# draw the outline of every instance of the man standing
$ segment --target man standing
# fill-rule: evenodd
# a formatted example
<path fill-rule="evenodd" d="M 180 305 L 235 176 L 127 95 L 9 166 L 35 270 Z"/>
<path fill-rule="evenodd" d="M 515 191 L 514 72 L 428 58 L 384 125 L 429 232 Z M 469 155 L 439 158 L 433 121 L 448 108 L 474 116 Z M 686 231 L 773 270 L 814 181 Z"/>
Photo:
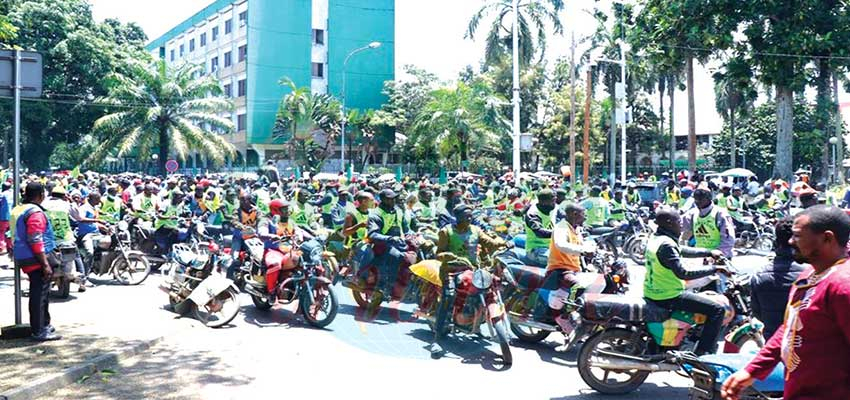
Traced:
<path fill-rule="evenodd" d="M 847 257 L 846 245 L 850 234 L 850 219 L 844 211 L 835 207 L 816 206 L 806 209 L 795 217 L 789 242 L 798 261 L 809 263 L 814 269 L 803 273 L 793 285 L 790 294 L 784 323 L 768 341 L 765 346 L 747 366 L 727 379 L 722 388 L 723 399 L 737 399 L 743 390 L 752 384 L 755 379 L 765 379 L 780 361 L 785 365 L 784 399 L 796 399 L 843 400 L 850 398 L 850 312 L 850 262 Z"/>
<path fill-rule="evenodd" d="M 45 196 L 45 188 L 38 180 L 27 184 L 24 193 L 23 203 L 12 210 L 11 215 L 11 225 L 13 241 L 13 254 L 15 265 L 28 275 L 30 283 L 29 304 L 30 325 L 32 330 L 32 339 L 36 341 L 48 341 L 61 339 L 50 324 L 51 320 L 49 312 L 49 293 L 53 271 L 47 260 L 47 255 L 54 250 L 55 245 L 53 228 L 40 205 Z"/>
<path fill-rule="evenodd" d="M 712 250 L 720 250 L 726 258 L 731 258 L 735 240 L 734 226 L 725 210 L 715 207 L 712 202 L 712 192 L 702 185 L 693 192 L 694 202 L 697 208 L 687 213 L 683 218 L 682 239 L 685 243 L 694 237 L 697 247 Z"/>

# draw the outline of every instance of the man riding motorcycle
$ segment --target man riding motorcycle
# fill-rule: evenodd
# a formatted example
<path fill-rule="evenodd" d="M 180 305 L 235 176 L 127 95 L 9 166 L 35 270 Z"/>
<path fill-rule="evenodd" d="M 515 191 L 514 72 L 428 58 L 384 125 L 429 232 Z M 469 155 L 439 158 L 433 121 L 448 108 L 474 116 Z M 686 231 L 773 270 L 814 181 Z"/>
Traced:
<path fill-rule="evenodd" d="M 292 219 L 295 224 L 304 228 L 316 231 L 319 227 L 316 220 L 315 209 L 314 205 L 308 201 L 308 192 L 306 188 L 296 190 L 295 202 L 292 206 Z"/>
<path fill-rule="evenodd" d="M 582 204 L 586 211 L 586 224 L 592 227 L 598 227 L 606 225 L 606 223 L 611 216 L 609 202 L 600 196 L 602 189 L 597 186 L 591 188 L 589 199 L 588 197 Z"/>
<path fill-rule="evenodd" d="M 550 189 L 545 189 L 540 191 L 537 196 L 538 200 L 537 204 L 531 205 L 526 212 L 524 219 L 526 235 L 526 242 L 525 244 L 526 256 L 530 264 L 543 268 L 547 265 L 549 258 L 549 251 L 553 227 L 555 223 L 565 217 L 562 211 L 556 209 L 554 193 Z"/>
<path fill-rule="evenodd" d="M 186 211 L 184 204 L 184 194 L 178 189 L 174 189 L 171 194 L 171 198 L 167 205 L 159 211 L 154 227 L 155 231 L 154 236 L 163 240 L 165 245 L 166 252 L 170 253 L 172 246 L 178 241 L 178 220 Z"/>
<path fill-rule="evenodd" d="M 50 190 L 51 197 L 41 204 L 50 223 L 53 227 L 56 244 L 59 247 L 66 245 L 76 246 L 75 241 L 74 232 L 71 227 L 70 220 L 70 214 L 71 204 L 66 198 L 66 190 L 60 183 Z M 86 292 L 85 282 L 86 284 L 85 270 L 80 270 L 79 292 Z M 78 267 L 83 264 L 80 260 Z"/>
<path fill-rule="evenodd" d="M 102 197 L 101 201 L 100 212 L 101 219 L 109 223 L 117 223 L 120 219 L 123 202 L 118 196 L 118 188 L 114 185 L 109 185 L 107 189 L 106 195 Z"/>
<path fill-rule="evenodd" d="M 227 277 L 232 279 L 241 263 L 238 256 L 244 245 L 244 240 L 251 237 L 256 227 L 258 215 L 258 211 L 254 205 L 251 194 L 243 193 L 239 198 L 240 206 L 231 217 L 231 223 L 233 227 L 232 238 L 231 252 L 234 256 L 234 261 L 228 269 L 227 273 Z"/>
<path fill-rule="evenodd" d="M 395 277 L 392 281 L 396 283 L 393 288 L 392 298 L 401 298 L 401 291 L 406 287 L 408 275 L 404 264 L 409 264 L 416 260 L 405 260 L 405 253 L 407 246 L 404 235 L 409 232 L 409 222 L 404 217 L 404 213 L 396 207 L 397 194 L 392 189 L 384 189 L 379 193 L 380 206 L 369 213 L 367 236 L 372 245 L 375 256 L 374 263 L 380 269 L 381 274 L 385 277 Z M 372 308 L 382 303 L 381 295 L 377 295 L 372 298 Z"/>
<path fill-rule="evenodd" d="M 158 197 L 154 195 L 155 186 L 152 184 L 146 184 L 142 193 L 135 196 L 132 202 L 132 207 L 134 211 L 134 215 L 146 221 L 151 221 L 156 214 L 156 211 L 159 207 L 159 202 Z"/>
<path fill-rule="evenodd" d="M 698 355 L 709 354 L 715 351 L 721 330 L 725 311 L 722 305 L 704 297 L 685 291 L 685 281 L 721 273 L 730 274 L 727 270 L 720 266 L 713 266 L 697 269 L 685 269 L 681 263 L 680 257 L 707 257 L 720 258 L 724 254 L 719 250 L 710 250 L 702 248 L 680 247 L 676 239 L 681 235 L 682 225 L 678 211 L 668 208 L 662 208 L 656 214 L 655 220 L 658 226 L 655 235 L 647 242 L 646 255 L 646 277 L 644 283 L 644 298 L 664 308 L 703 314 L 707 317 L 703 330 L 703 335 L 700 339 L 696 349 Z"/>
<path fill-rule="evenodd" d="M 431 349 L 432 357 L 438 358 L 445 352 L 439 342 L 444 337 L 446 320 L 455 298 L 454 287 L 450 273 L 476 267 L 479 263 L 478 253 L 480 244 L 483 249 L 492 251 L 506 244 L 500 239 L 492 237 L 475 226 L 471 224 L 472 216 L 472 208 L 464 204 L 459 204 L 452 210 L 456 223 L 442 228 L 438 233 L 437 258 L 441 262 L 440 273 L 440 279 L 442 283 L 442 295 L 435 322 L 435 334 Z"/>
<path fill-rule="evenodd" d="M 732 252 L 735 242 L 735 234 L 734 227 L 726 211 L 713 205 L 711 190 L 706 187 L 702 186 L 695 190 L 693 196 L 696 209 L 689 211 L 683 218 L 682 240 L 686 242 L 694 238 L 696 247 L 712 250 L 719 249 L 725 257 L 729 258 L 733 256 Z"/>

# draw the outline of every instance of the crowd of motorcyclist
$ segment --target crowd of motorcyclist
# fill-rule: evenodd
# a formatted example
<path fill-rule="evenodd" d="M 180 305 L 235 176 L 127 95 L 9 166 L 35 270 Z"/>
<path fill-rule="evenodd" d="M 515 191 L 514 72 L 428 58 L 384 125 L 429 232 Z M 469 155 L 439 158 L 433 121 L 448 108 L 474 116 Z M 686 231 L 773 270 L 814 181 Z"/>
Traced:
<path fill-rule="evenodd" d="M 572 298 L 575 273 L 582 271 L 582 258 L 596 252 L 598 247 L 584 239 L 596 231 L 625 223 L 627 211 L 644 207 L 652 210 L 656 230 L 646 243 L 646 277 L 643 288 L 644 298 L 664 308 L 704 314 L 707 318 L 696 353 L 714 353 L 722 330 L 723 306 L 684 290 L 686 280 L 731 272 L 719 263 L 701 268 L 683 267 L 682 257 L 732 258 L 738 234 L 756 229 L 748 214 L 760 212 L 777 219 L 774 266 L 756 276 L 753 283 L 753 305 L 768 334 L 776 330 L 782 319 L 784 299 L 801 266 L 793 262 L 788 244 L 791 220 L 783 217 L 818 203 L 835 204 L 844 203 L 826 194 L 822 187 L 811 187 L 803 175 L 798 182 L 743 180 L 712 180 L 684 174 L 634 178 L 610 187 L 608 181 L 572 182 L 569 177 L 517 181 L 510 177 L 483 177 L 464 175 L 441 185 L 429 177 L 382 181 L 374 177 L 336 178 L 321 180 L 280 176 L 272 166 L 266 166 L 254 178 L 214 175 L 156 177 L 127 174 L 31 175 L 27 182 L 42 182 L 47 199 L 40 204 L 49 221 L 56 243 L 75 244 L 78 248 L 77 268 L 79 292 L 87 290 L 95 237 L 119 221 L 131 218 L 137 223 L 148 222 L 169 247 L 178 242 L 182 222 L 196 218 L 211 226 L 222 226 L 232 234 L 231 254 L 239 254 L 247 238 L 258 236 L 272 250 L 280 237 L 292 237 L 295 243 L 320 236 L 342 242 L 352 265 L 364 265 L 364 259 L 382 267 L 383 278 L 395 282 L 391 296 L 398 299 L 410 277 L 405 267 L 416 262 L 407 251 L 406 234 L 430 229 L 435 233 L 436 258 L 441 262 L 440 277 L 445 282 L 456 267 L 477 267 L 482 251 L 490 252 L 515 246 L 510 238 L 495 233 L 477 217 L 482 213 L 502 213 L 518 233 L 525 234 L 523 263 L 547 270 L 542 286 L 554 290 L 554 297 Z M 16 225 L 14 210 L 10 213 L 11 189 L 7 181 L 0 203 L 1 230 Z M 563 303 L 550 300 L 550 317 L 565 333 L 574 329 L 575 321 L 561 310 Z M 654 204 L 645 204 L 637 184 L 656 181 L 661 195 Z M 443 350 L 439 343 L 446 319 L 445 308 L 440 308 L 432 354 L 439 355 Z M 226 272 L 231 277 L 242 267 L 237 259 Z M 443 285 L 443 298 L 450 298 L 449 285 Z M 373 307 L 382 299 L 372 298 Z"/>

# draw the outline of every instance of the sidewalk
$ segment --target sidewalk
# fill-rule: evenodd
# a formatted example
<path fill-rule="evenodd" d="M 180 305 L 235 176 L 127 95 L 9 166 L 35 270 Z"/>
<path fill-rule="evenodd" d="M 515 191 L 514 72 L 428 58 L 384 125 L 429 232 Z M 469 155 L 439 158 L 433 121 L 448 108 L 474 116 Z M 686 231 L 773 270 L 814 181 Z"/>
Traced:
<path fill-rule="evenodd" d="M 84 293 L 76 293 L 77 286 L 72 284 L 72 294 L 67 300 L 61 300 L 51 297 L 50 312 L 58 334 L 63 336 L 62 340 L 43 343 L 35 343 L 28 339 L 0 341 L 0 360 L 4 360 L 0 369 L 0 395 L 38 379 L 63 372 L 66 368 L 73 367 L 108 353 L 119 353 L 156 343 L 161 338 L 181 329 L 200 324 L 188 318 L 175 320 L 176 314 L 161 309 L 168 297 L 157 287 L 160 277 L 152 274 L 141 286 L 121 286 L 110 280 L 93 279 L 100 284 Z M 11 325 L 14 321 L 13 284 L 13 270 L 0 268 L 0 325 Z M 29 298 L 23 297 L 22 302 L 23 322 L 28 322 L 27 302 Z M 29 287 L 25 278 L 22 285 L 25 295 Z"/>

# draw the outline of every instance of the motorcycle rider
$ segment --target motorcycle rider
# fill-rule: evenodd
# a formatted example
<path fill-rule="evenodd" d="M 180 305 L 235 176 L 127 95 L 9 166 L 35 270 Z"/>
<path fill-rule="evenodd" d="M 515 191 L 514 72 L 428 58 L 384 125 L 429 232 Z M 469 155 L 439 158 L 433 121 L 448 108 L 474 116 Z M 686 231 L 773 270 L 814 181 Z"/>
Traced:
<path fill-rule="evenodd" d="M 588 197 L 582 204 L 586 211 L 586 224 L 592 227 L 604 226 L 610 217 L 610 206 L 608 201 L 600 196 L 602 188 L 595 186 L 591 188 L 589 199 Z"/>
<path fill-rule="evenodd" d="M 722 209 L 713 205 L 711 192 L 704 184 L 695 190 L 693 196 L 696 209 L 690 211 L 684 215 L 682 223 L 682 242 L 687 243 L 691 238 L 695 239 L 696 247 L 712 250 L 719 249 L 726 258 L 731 258 L 735 240 L 735 234 L 734 227 L 727 213 Z"/>
<path fill-rule="evenodd" d="M 627 190 L 625 194 L 624 193 L 625 202 L 628 206 L 635 207 L 639 207 L 642 201 L 640 194 L 636 189 L 636 184 L 633 182 L 629 182 L 627 185 Z"/>
<path fill-rule="evenodd" d="M 339 198 L 338 193 L 339 181 L 332 181 L 325 184 L 325 191 L 322 199 L 315 203 L 314 206 L 318 207 L 321 211 L 321 218 L 325 227 L 332 227 L 332 209 L 337 203 Z"/>
<path fill-rule="evenodd" d="M 681 197 L 679 188 L 676 185 L 676 181 L 670 178 L 667 182 L 664 192 L 664 203 L 669 206 L 676 207 L 679 205 L 679 201 Z"/>
<path fill-rule="evenodd" d="M 644 298 L 664 308 L 704 314 L 707 318 L 703 328 L 703 332 L 696 349 L 698 355 L 714 353 L 722 327 L 722 323 L 725 311 L 722 305 L 704 297 L 685 291 L 685 281 L 721 273 L 730 274 L 723 266 L 711 266 L 698 269 L 685 269 L 681 263 L 680 257 L 708 257 L 719 258 L 723 256 L 722 251 L 702 248 L 680 247 L 677 240 L 682 230 L 682 223 L 678 211 L 668 208 L 663 208 L 655 214 L 658 228 L 647 244 L 645 265 L 646 269 L 646 277 L 644 283 Z"/>
<path fill-rule="evenodd" d="M 420 188 L 418 195 L 418 202 L 414 207 L 414 213 L 419 223 L 426 224 L 432 224 L 436 221 L 432 201 L 432 192 L 426 189 Z"/>
<path fill-rule="evenodd" d="M 555 222 L 565 218 L 563 211 L 556 209 L 554 193 L 549 189 L 542 189 L 537 196 L 537 203 L 530 206 L 527 210 L 524 219 L 526 238 L 525 248 L 526 252 L 526 258 L 530 264 L 538 267 L 545 268 L 549 259 L 549 251 L 551 240 L 552 232 Z"/>
<path fill-rule="evenodd" d="M 455 187 L 450 187 L 446 189 L 445 196 L 445 205 L 440 210 L 438 217 L 438 228 L 442 228 L 448 225 L 455 223 L 454 218 L 451 212 L 457 205 L 463 202 L 461 190 Z"/>
<path fill-rule="evenodd" d="M 394 283 L 392 298 L 401 298 L 401 291 L 405 288 L 409 274 L 404 264 L 410 264 L 414 260 L 405 260 L 406 245 L 405 235 L 409 230 L 409 222 L 404 217 L 404 213 L 396 205 L 397 194 L 391 189 L 383 189 L 379 195 L 380 203 L 378 207 L 370 212 L 368 222 L 367 237 L 372 244 L 375 257 L 374 261 L 384 278 L 395 278 L 389 281 Z M 375 295 L 370 306 L 373 310 L 382 300 L 380 295 Z"/>
<path fill-rule="evenodd" d="M 184 214 L 186 210 L 184 204 L 184 194 L 178 189 L 174 189 L 171 194 L 171 198 L 167 205 L 159 211 L 154 227 L 155 231 L 154 234 L 155 238 L 163 239 L 166 253 L 170 253 L 173 245 L 178 239 L 178 220 L 180 216 Z"/>
<path fill-rule="evenodd" d="M 441 262 L 440 273 L 440 279 L 442 283 L 442 293 L 435 322 L 435 333 L 431 348 L 431 357 L 438 358 L 445 352 L 439 342 L 444 336 L 445 325 L 455 298 L 455 285 L 450 274 L 479 266 L 479 245 L 486 251 L 491 252 L 506 244 L 502 240 L 489 235 L 476 226 L 471 224 L 473 211 L 471 207 L 465 204 L 459 204 L 452 210 L 456 223 L 442 228 L 439 232 L 437 246 L 437 259 Z"/>
<path fill-rule="evenodd" d="M 731 196 L 725 198 L 725 206 L 735 226 L 736 232 L 750 231 L 754 231 L 752 224 L 744 220 L 741 212 L 747 210 L 747 205 L 742 196 L 743 188 L 737 185 L 732 189 Z"/>
<path fill-rule="evenodd" d="M 622 189 L 616 189 L 612 198 L 609 203 L 610 211 L 610 216 L 608 221 L 611 221 L 615 225 L 623 223 L 626 219 L 626 211 L 627 203 L 624 201 Z"/>
<path fill-rule="evenodd" d="M 234 257 L 234 261 L 228 269 L 227 277 L 232 280 L 236 271 L 241 265 L 238 256 L 244 245 L 244 240 L 253 236 L 256 227 L 258 216 L 258 211 L 254 205 L 252 196 L 248 193 L 243 193 L 239 198 L 239 207 L 231 217 L 231 225 L 233 226 L 232 237 L 231 253 Z"/>
<path fill-rule="evenodd" d="M 82 254 L 84 268 L 84 272 L 83 276 L 87 276 L 91 270 L 92 257 L 94 256 L 94 237 L 100 231 L 106 231 L 102 221 L 99 217 L 97 207 L 100 203 L 100 194 L 93 190 L 86 198 L 77 210 L 78 215 L 76 233 L 77 243 L 83 251 Z"/>
<path fill-rule="evenodd" d="M 100 213 L 101 219 L 108 223 L 114 224 L 118 222 L 121 217 L 122 203 L 121 199 L 117 196 L 118 193 L 116 185 L 109 185 L 105 196 L 101 200 Z"/>
<path fill-rule="evenodd" d="M 143 192 L 135 196 L 132 202 L 132 206 L 135 216 L 147 221 L 151 221 L 156 214 L 156 211 L 159 207 L 158 197 L 153 194 L 155 187 L 153 184 L 145 184 L 143 190 Z"/>
<path fill-rule="evenodd" d="M 308 193 L 307 188 L 301 188 L 297 190 L 296 189 L 295 202 L 292 206 L 292 219 L 296 225 L 315 231 L 318 228 L 315 213 L 314 205 L 309 202 Z"/>
<path fill-rule="evenodd" d="M 74 232 L 71 228 L 70 217 L 71 204 L 66 198 L 67 193 L 64 186 L 60 182 L 50 190 L 51 197 L 41 203 L 43 209 L 54 230 L 54 236 L 57 247 L 65 245 L 69 245 L 76 246 L 75 241 Z M 78 292 L 86 292 L 86 280 L 85 271 L 83 268 L 80 272 Z M 78 269 L 83 263 L 79 262 Z"/>

